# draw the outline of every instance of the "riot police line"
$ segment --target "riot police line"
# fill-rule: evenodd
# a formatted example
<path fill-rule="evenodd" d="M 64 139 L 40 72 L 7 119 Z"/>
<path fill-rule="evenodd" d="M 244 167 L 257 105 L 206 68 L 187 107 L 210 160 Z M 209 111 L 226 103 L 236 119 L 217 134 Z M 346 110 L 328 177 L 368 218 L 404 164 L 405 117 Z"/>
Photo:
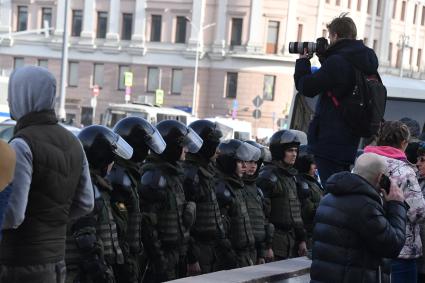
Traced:
<path fill-rule="evenodd" d="M 311 231 L 303 222 L 310 223 L 321 196 L 320 183 L 311 175 L 306 178 L 314 162 L 308 159 L 305 172 L 300 175 L 294 167 L 299 152 L 300 142 L 296 135 L 288 130 L 280 130 L 271 137 L 269 148 L 252 141 L 222 140 L 222 132 L 217 124 L 206 120 L 198 120 L 187 126 L 176 120 L 161 121 L 155 128 L 141 117 L 128 117 L 119 121 L 112 130 L 103 126 L 94 125 L 84 128 L 78 135 L 88 159 L 95 198 L 95 208 L 91 213 L 70 223 L 67 228 L 66 254 L 67 282 L 79 283 L 94 282 L 161 282 L 189 276 L 265 263 L 271 261 L 306 255 Z"/>

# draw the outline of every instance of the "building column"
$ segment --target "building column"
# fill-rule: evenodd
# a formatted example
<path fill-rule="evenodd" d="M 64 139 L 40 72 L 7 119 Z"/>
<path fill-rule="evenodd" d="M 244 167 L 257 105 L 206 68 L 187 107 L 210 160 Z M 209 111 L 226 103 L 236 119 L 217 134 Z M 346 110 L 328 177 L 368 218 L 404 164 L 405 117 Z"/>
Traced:
<path fill-rule="evenodd" d="M 84 38 L 94 39 L 95 35 L 95 20 L 97 16 L 95 9 L 95 0 L 85 0 L 84 3 L 83 24 L 83 28 L 81 33 L 81 37 Z"/>
<path fill-rule="evenodd" d="M 289 42 L 294 41 L 296 41 L 297 27 L 297 22 L 296 18 L 297 14 L 297 1 L 295 0 L 289 0 L 288 3 L 288 12 L 285 35 L 284 48 L 283 46 L 284 51 L 284 55 L 290 55 L 289 50 Z"/>
<path fill-rule="evenodd" d="M 120 12 L 120 0 L 110 0 L 110 5 L 108 18 L 109 22 L 108 27 L 108 31 L 106 37 L 106 38 L 110 40 L 117 41 L 119 40 L 119 18 L 121 13 Z"/>
<path fill-rule="evenodd" d="M 0 0 L 0 33 L 9 33 L 11 32 L 12 22 L 12 7 L 11 0 Z"/>
<path fill-rule="evenodd" d="M 217 5 L 218 5 L 216 9 L 216 16 L 215 37 L 213 47 L 213 52 L 216 53 L 223 53 L 225 49 L 226 45 L 226 30 L 227 12 L 227 8 L 228 0 L 219 0 Z"/>
<path fill-rule="evenodd" d="M 383 65 L 389 65 L 388 54 L 389 56 L 389 46 L 391 27 L 392 12 L 393 6 L 393 1 L 395 0 L 385 0 L 384 6 L 384 10 L 382 16 L 382 20 L 381 41 L 379 59 L 379 61 L 383 63 Z"/>
<path fill-rule="evenodd" d="M 135 14 L 134 31 L 132 36 L 132 40 L 142 42 L 142 44 L 144 44 L 146 40 L 145 36 L 146 32 L 146 0 L 136 0 Z"/>
<path fill-rule="evenodd" d="M 203 33 L 202 28 L 204 24 L 205 6 L 205 0 L 193 0 L 192 12 L 191 25 L 190 23 L 191 29 L 191 31 L 189 41 L 189 45 L 194 46 L 196 46 L 198 42 L 198 36 L 201 42 L 204 40 L 202 39 Z M 201 45 L 201 49 L 202 51 L 202 47 Z M 201 33 L 200 35 L 198 34 Z"/>
<path fill-rule="evenodd" d="M 375 32 L 377 12 L 378 2 L 377 0 L 372 0 L 371 13 L 371 24 L 369 36 L 370 40 L 368 42 L 368 47 L 373 48 L 373 44 L 375 36 Z"/>
<path fill-rule="evenodd" d="M 249 33 L 249 37 L 247 45 L 247 51 L 251 53 L 257 53 L 263 51 L 263 45 L 259 37 L 263 32 L 262 27 L 263 29 L 262 6 L 262 0 L 251 0 L 250 18 Z"/>
<path fill-rule="evenodd" d="M 324 10 L 325 0 L 319 0 L 318 5 L 317 14 L 316 25 L 315 38 L 317 38 L 322 37 L 323 19 Z"/>

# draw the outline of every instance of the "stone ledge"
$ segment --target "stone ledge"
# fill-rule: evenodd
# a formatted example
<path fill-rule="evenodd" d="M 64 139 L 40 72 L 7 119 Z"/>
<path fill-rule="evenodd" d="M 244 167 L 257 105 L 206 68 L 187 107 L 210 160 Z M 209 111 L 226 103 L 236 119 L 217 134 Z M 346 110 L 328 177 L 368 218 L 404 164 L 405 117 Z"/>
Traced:
<path fill-rule="evenodd" d="M 168 282 L 181 283 L 193 283 L 197 282 L 210 283 L 220 283 L 224 282 L 235 283 L 251 283 L 274 282 L 305 275 L 309 273 L 311 262 L 312 261 L 305 257 L 301 257 L 280 261 L 265 264 L 230 270 L 216 272 L 198 276 L 184 278 Z"/>

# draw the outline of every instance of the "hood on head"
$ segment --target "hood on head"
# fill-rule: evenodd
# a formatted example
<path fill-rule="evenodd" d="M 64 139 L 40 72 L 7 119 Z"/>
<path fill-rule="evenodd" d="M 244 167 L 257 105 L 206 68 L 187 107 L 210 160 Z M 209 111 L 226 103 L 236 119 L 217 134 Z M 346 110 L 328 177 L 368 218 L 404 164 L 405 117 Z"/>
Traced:
<path fill-rule="evenodd" d="M 335 174 L 334 174 L 327 180 L 326 189 L 329 193 L 336 195 L 342 195 L 359 194 L 366 195 L 380 202 L 380 197 L 378 193 L 372 185 L 359 175 L 353 173 L 347 172 L 340 172 Z"/>
<path fill-rule="evenodd" d="M 366 146 L 364 150 L 365 153 L 373 153 L 390 158 L 401 160 L 407 160 L 406 154 L 402 150 L 389 146 Z"/>
<path fill-rule="evenodd" d="M 325 56 L 328 57 L 335 54 L 340 54 L 361 71 L 367 74 L 375 74 L 377 71 L 379 63 L 378 64 L 378 59 L 374 51 L 370 48 L 364 45 L 363 41 L 359 40 L 342 39 L 338 41 L 328 49 Z"/>
<path fill-rule="evenodd" d="M 14 120 L 18 120 L 23 116 L 31 112 L 54 109 L 56 90 L 56 80 L 52 74 L 47 69 L 34 66 L 24 66 L 13 71 L 9 79 L 8 94 L 8 102 L 11 116 Z"/>

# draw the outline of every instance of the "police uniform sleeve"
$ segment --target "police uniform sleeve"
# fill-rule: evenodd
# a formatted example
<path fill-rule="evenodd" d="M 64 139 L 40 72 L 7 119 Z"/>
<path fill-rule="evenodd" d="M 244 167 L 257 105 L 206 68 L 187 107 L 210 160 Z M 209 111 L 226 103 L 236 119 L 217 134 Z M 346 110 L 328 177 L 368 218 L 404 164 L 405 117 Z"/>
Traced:
<path fill-rule="evenodd" d="M 270 217 L 271 207 L 271 199 L 276 190 L 278 180 L 274 173 L 269 169 L 264 169 L 266 170 L 261 170 L 259 175 L 257 179 L 257 185 L 261 191 L 263 195 L 263 201 L 265 217 L 268 219 Z"/>

